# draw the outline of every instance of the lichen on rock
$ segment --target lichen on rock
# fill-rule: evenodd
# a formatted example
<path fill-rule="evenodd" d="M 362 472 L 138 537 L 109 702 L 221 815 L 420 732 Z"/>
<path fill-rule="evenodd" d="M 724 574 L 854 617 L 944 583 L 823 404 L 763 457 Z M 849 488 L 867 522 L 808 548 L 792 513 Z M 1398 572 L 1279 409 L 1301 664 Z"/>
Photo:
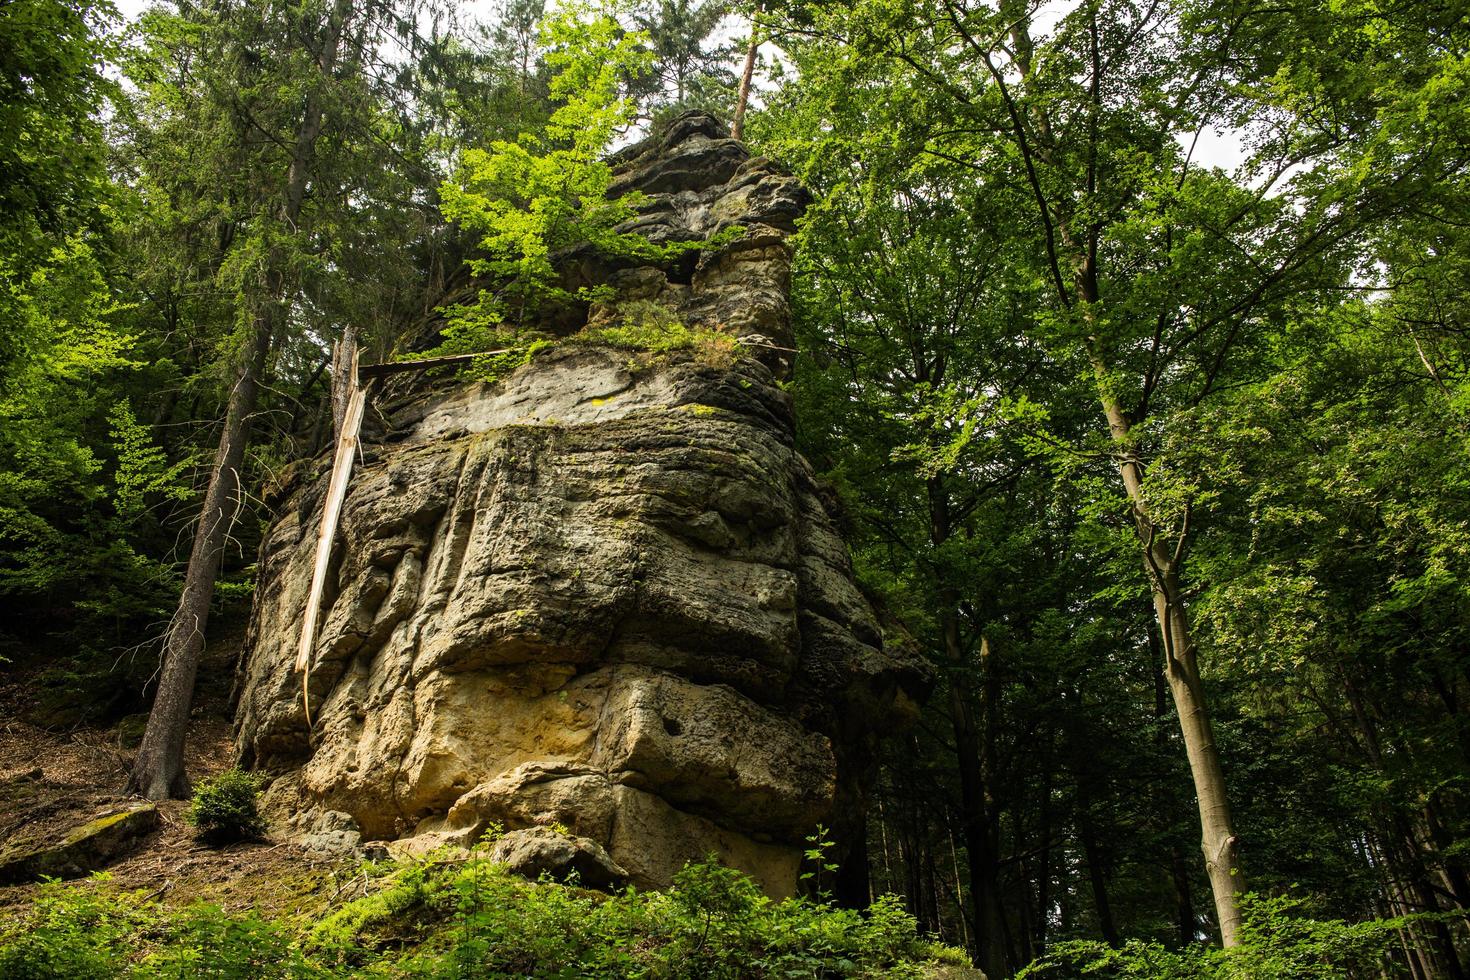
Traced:
<path fill-rule="evenodd" d="M 619 187 L 650 195 L 634 225 L 652 238 L 706 239 L 737 223 L 747 234 L 699 254 L 692 268 L 606 268 L 594 254 L 568 256 L 569 275 L 633 290 L 696 326 L 756 339 L 762 354 L 719 365 L 679 349 L 631 366 L 626 351 L 594 343 L 561 345 L 494 383 L 406 383 L 383 402 L 343 511 L 310 681 L 314 725 L 307 727 L 294 659 L 325 487 L 324 466 L 288 487 L 261 550 L 255 606 L 239 683 L 238 746 L 243 762 L 276 774 L 264 804 L 280 830 L 300 838 L 401 840 L 407 848 L 473 844 L 487 830 L 558 826 L 607 850 L 610 861 L 641 887 L 665 886 L 685 862 L 716 853 L 778 895 L 794 890 L 805 838 L 824 823 L 842 844 L 857 840 L 876 738 L 906 722 L 927 681 L 922 665 L 891 647 L 855 581 L 830 503 L 794 443 L 791 400 L 776 381 L 787 368 L 789 235 L 805 201 L 797 183 L 723 134 L 713 119 L 693 113 L 617 158 Z"/>

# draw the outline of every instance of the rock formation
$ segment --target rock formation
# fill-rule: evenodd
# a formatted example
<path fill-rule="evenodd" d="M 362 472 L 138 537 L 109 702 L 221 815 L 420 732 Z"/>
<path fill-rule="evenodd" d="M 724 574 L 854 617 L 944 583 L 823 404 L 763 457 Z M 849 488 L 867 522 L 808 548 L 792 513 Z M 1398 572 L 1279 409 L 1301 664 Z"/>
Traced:
<path fill-rule="evenodd" d="M 493 384 L 414 379 L 375 393 L 364 464 L 354 475 L 342 517 L 311 677 L 312 726 L 308 728 L 294 658 L 330 459 L 310 460 L 277 498 L 277 516 L 261 547 L 255 607 L 238 685 L 238 750 L 244 763 L 276 774 L 265 801 L 278 830 L 325 848 L 386 839 L 408 849 L 473 842 L 488 828 L 552 827 L 602 848 L 626 877 L 643 887 L 664 885 L 684 863 L 713 853 L 756 876 L 773 895 L 793 891 L 805 838 L 824 823 L 843 845 L 860 841 L 864 787 L 877 737 L 907 720 L 926 680 L 921 665 L 887 647 L 871 607 L 855 586 L 832 504 L 793 445 L 792 402 L 778 384 L 791 342 L 787 298 L 790 234 L 805 202 L 799 185 L 698 114 L 616 157 L 618 188 L 650 195 L 629 226 L 655 240 L 707 239 L 733 223 L 747 229 L 742 238 L 662 267 L 627 268 L 590 253 L 562 257 L 568 283 L 609 282 L 622 298 L 655 301 L 688 324 L 732 332 L 765 357 L 709 357 L 692 350 L 648 357 L 593 344 L 564 343 Z M 582 309 L 562 333 L 607 313 Z"/>

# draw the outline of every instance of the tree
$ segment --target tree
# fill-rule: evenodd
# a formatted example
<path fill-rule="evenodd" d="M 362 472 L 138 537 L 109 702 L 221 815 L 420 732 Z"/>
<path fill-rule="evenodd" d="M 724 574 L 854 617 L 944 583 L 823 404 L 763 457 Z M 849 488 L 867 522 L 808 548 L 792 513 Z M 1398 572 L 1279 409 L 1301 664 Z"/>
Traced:
<path fill-rule="evenodd" d="M 500 343 L 500 334 L 508 328 L 514 340 L 534 313 L 548 304 L 578 298 L 576 292 L 563 287 L 553 259 L 561 252 L 583 244 L 606 251 L 658 252 L 643 237 L 616 232 L 616 226 L 632 215 L 632 198 L 608 199 L 613 170 L 603 157 L 611 141 L 634 122 L 636 104 L 623 88 L 645 70 L 650 59 L 639 34 L 625 32 L 613 16 L 585 9 L 571 8 L 542 22 L 540 43 L 552 75 L 548 88 L 554 107 L 544 126 L 464 152 L 454 178 L 441 185 L 444 216 L 475 236 L 478 252 L 467 263 L 489 287 L 480 289 L 476 302 L 455 307 L 442 349 L 447 353 L 486 350 Z"/>
<path fill-rule="evenodd" d="M 133 405 L 140 392 L 145 346 L 130 328 L 128 307 L 115 290 L 117 234 L 128 198 L 109 178 L 103 114 L 119 102 L 119 90 L 104 74 L 104 63 L 117 46 L 110 34 L 116 15 L 109 4 L 26 0 L 0 8 L 0 45 L 7 53 L 0 75 L 0 324 L 0 593 L 8 607 L 4 619 L 39 630 L 70 626 L 69 645 L 121 641 L 134 619 L 148 617 L 168 585 L 168 570 L 149 551 L 157 524 L 140 499 L 158 490 L 172 496 L 177 471 L 156 459 L 135 425 Z"/>
<path fill-rule="evenodd" d="M 728 43 L 710 41 L 731 10 L 725 0 L 658 0 L 634 11 L 631 22 L 646 37 L 651 57 L 639 94 L 654 120 L 693 108 L 723 111 L 729 103 L 729 94 L 735 81 L 727 65 L 733 53 Z"/>
<path fill-rule="evenodd" d="M 165 634 L 162 669 L 149 720 L 129 783 L 151 799 L 187 794 L 183 749 L 195 680 L 221 560 L 232 526 L 245 508 L 241 482 L 253 416 L 269 356 L 313 297 L 303 291 L 308 272 L 327 256 L 341 254 L 348 227 L 336 202 L 353 203 L 354 178 L 380 171 L 382 152 L 374 117 L 380 104 L 364 94 L 385 91 L 376 77 L 380 47 L 394 41 L 415 41 L 412 21 L 394 5 L 307 2 L 271 5 L 264 14 L 227 4 L 203 9 L 188 8 L 177 17 L 151 14 L 152 40 L 172 67 L 196 62 L 200 71 L 177 78 L 145 74 L 150 111 L 203 151 L 200 156 L 220 171 L 183 175 L 182 184 L 197 202 L 223 218 L 228 243 L 218 259 L 216 276 L 234 286 L 237 330 L 229 342 L 225 411 L 178 605 Z M 358 219 L 372 210 L 356 206 Z"/>
<path fill-rule="evenodd" d="M 735 101 L 732 120 L 732 136 L 736 139 L 744 139 L 744 121 L 748 108 L 757 58 L 761 41 L 761 27 L 759 19 L 762 12 L 762 6 L 758 3 L 751 15 L 750 31 Z"/>
<path fill-rule="evenodd" d="M 874 2 L 846 10 L 810 9 L 811 50 L 825 59 L 816 71 L 837 77 L 846 88 L 898 83 L 917 96 L 911 125 L 893 124 L 884 137 L 970 170 L 973 181 L 1024 190 L 1029 219 L 1004 223 L 1005 234 L 1024 244 L 1029 269 L 1050 288 L 1049 313 L 1030 334 L 1057 357 L 1076 358 L 1095 389 L 1108 452 L 1115 460 L 1121 497 L 1154 606 L 1166 678 L 1175 702 L 1199 804 L 1202 841 L 1223 941 L 1234 944 L 1240 922 L 1237 896 L 1245 888 L 1219 751 L 1212 729 L 1190 612 L 1187 561 L 1198 485 L 1164 496 L 1154 480 L 1155 428 L 1176 413 L 1207 401 L 1241 379 L 1259 376 L 1259 352 L 1288 308 L 1342 286 L 1373 207 L 1357 186 L 1317 172 L 1250 188 L 1193 163 L 1187 150 L 1195 132 L 1218 123 L 1222 107 L 1239 108 L 1235 71 L 1233 37 L 1216 38 L 1181 6 L 1096 2 L 1073 9 L 1042 42 L 1031 31 L 1028 7 L 1011 3 L 992 10 L 950 2 Z M 1280 174 L 1312 156 L 1297 142 L 1264 148 L 1255 165 Z"/>

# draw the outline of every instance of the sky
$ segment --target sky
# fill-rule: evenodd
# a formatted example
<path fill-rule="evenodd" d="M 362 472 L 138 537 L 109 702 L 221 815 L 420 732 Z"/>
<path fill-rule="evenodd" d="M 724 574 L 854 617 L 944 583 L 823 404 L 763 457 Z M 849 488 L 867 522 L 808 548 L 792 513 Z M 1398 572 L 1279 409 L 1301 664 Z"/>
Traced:
<path fill-rule="evenodd" d="M 1191 159 L 1198 165 L 1219 167 L 1232 173 L 1246 157 L 1239 132 L 1227 130 L 1218 131 L 1206 130 L 1199 135 Z M 1033 18 L 1033 25 L 1039 34 L 1048 31 L 1076 4 L 1077 0 L 1041 0 Z M 493 19 L 498 0 L 469 0 L 454 4 L 457 12 L 465 21 Z M 133 20 L 152 4 L 154 0 L 114 0 L 119 13 L 129 20 Z"/>

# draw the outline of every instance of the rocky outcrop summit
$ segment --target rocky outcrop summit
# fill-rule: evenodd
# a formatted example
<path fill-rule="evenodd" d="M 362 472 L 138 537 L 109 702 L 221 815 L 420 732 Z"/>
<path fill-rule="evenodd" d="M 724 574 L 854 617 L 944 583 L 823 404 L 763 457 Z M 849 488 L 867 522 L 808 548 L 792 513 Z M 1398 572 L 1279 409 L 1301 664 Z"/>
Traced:
<path fill-rule="evenodd" d="M 308 726 L 294 661 L 330 460 L 313 460 L 285 490 L 261 550 L 255 606 L 239 682 L 238 749 L 243 762 L 275 774 L 265 803 L 279 830 L 326 849 L 383 839 L 408 850 L 474 842 L 488 829 L 556 828 L 581 855 L 596 852 L 630 881 L 649 888 L 664 885 L 684 863 L 713 853 L 756 876 L 773 895 L 793 891 L 805 838 L 824 823 L 843 845 L 860 846 L 864 788 L 878 737 L 908 720 L 926 679 L 917 662 L 887 647 L 872 608 L 855 586 L 833 504 L 793 445 L 792 401 L 778 384 L 790 346 L 787 238 L 805 202 L 797 183 L 729 137 L 708 116 L 690 115 L 616 158 L 619 189 L 649 195 L 629 226 L 656 240 L 707 239 L 734 223 L 745 236 L 659 267 L 624 267 L 589 253 L 564 257 L 568 282 L 608 282 L 625 298 L 655 301 L 687 323 L 742 336 L 761 357 L 708 357 L 693 349 L 647 358 L 599 345 L 566 342 L 493 384 L 417 379 L 376 393 L 363 458 L 345 503 L 311 676 L 312 725 Z M 585 309 L 582 322 L 596 322 L 607 310 Z"/>

